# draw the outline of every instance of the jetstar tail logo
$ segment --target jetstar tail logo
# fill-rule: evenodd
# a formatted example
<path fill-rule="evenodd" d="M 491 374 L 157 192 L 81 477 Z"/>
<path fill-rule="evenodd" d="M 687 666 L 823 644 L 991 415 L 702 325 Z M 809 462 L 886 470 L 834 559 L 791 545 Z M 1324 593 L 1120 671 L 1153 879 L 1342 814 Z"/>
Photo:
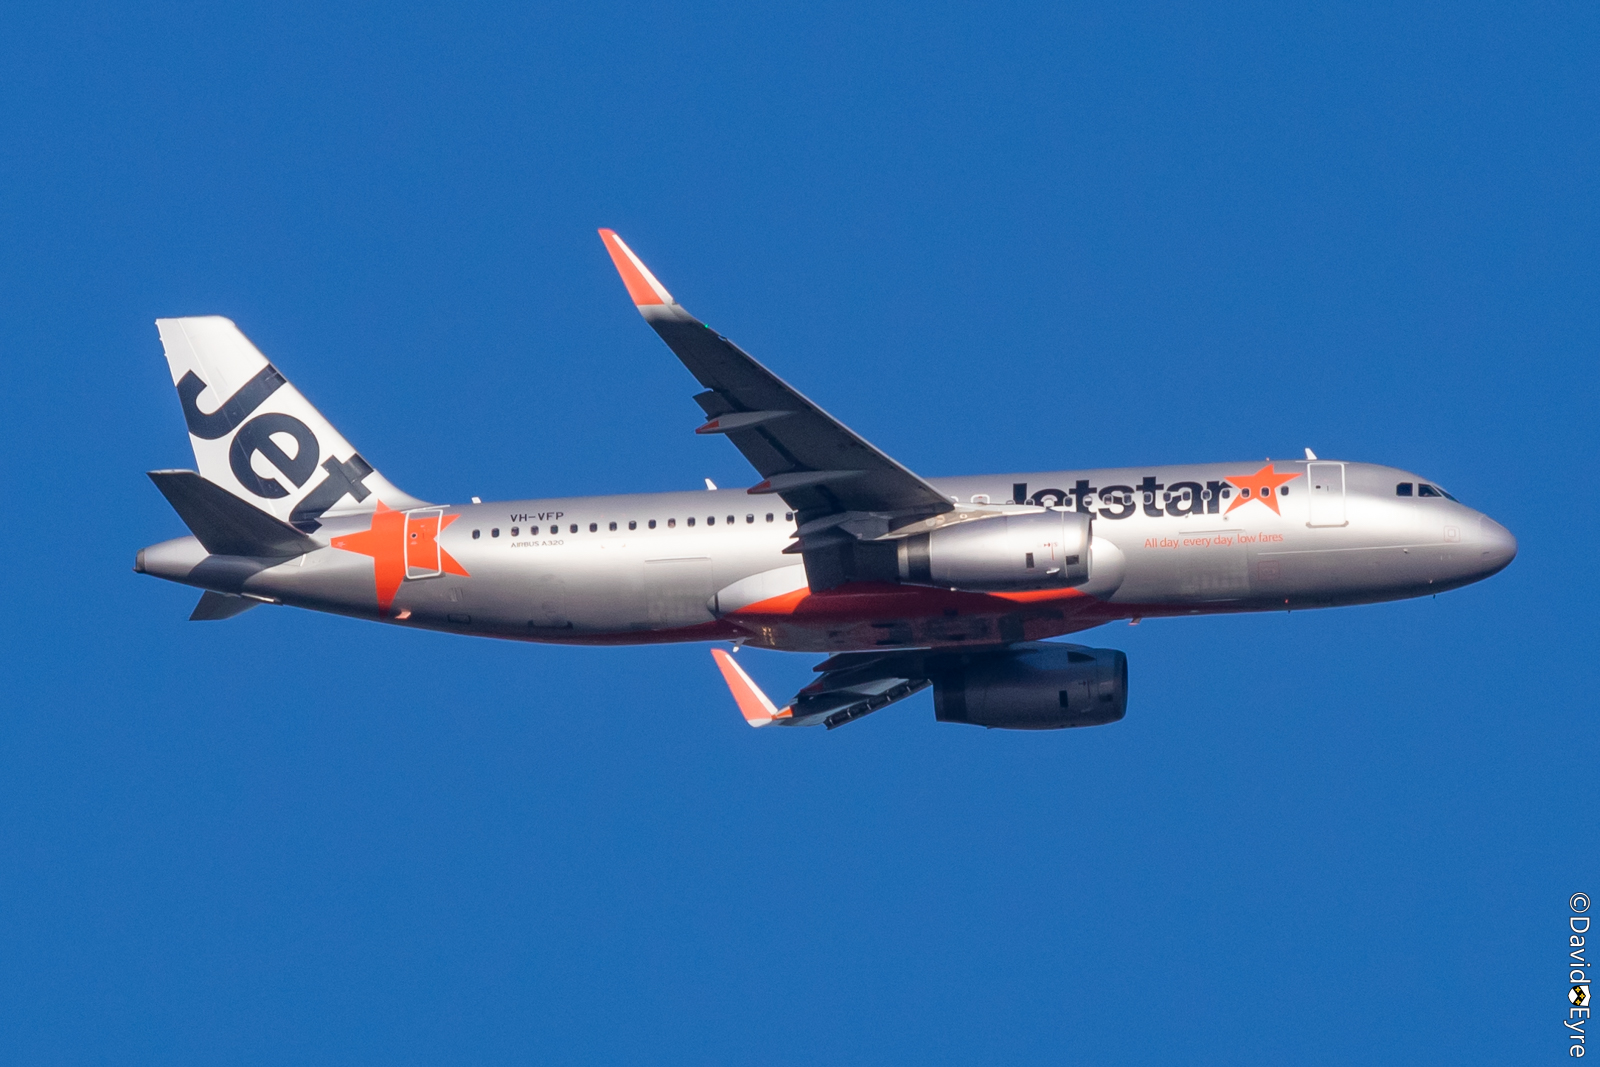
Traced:
<path fill-rule="evenodd" d="M 272 501 L 297 494 L 316 473 L 322 454 L 318 436 L 300 419 L 281 411 L 269 411 L 251 418 L 258 408 L 288 382 L 270 362 L 212 413 L 200 410 L 197 400 L 209 386 L 191 370 L 176 384 L 190 434 L 202 441 L 220 440 L 235 432 L 228 452 L 230 468 L 239 485 L 252 495 Z M 321 528 L 320 517 L 347 494 L 360 503 L 372 494 L 362 481 L 375 470 L 356 452 L 344 461 L 330 454 L 320 465 L 328 474 L 293 507 L 289 522 L 307 533 Z M 286 478 L 293 488 L 256 471 L 256 455 Z M 294 441 L 294 455 L 287 453 L 278 438 Z"/>
<path fill-rule="evenodd" d="M 1226 514 L 1253 500 L 1264 504 L 1276 514 L 1280 514 L 1277 490 L 1281 485 L 1301 476 L 1299 472 L 1284 474 L 1275 473 L 1273 463 L 1269 462 L 1253 474 L 1226 477 L 1226 481 L 1239 490 L 1239 494 L 1227 508 Z"/>
<path fill-rule="evenodd" d="M 437 543 L 437 536 L 460 515 L 442 515 L 434 508 L 415 515 L 393 511 L 378 501 L 368 530 L 332 539 L 330 543 L 333 548 L 373 557 L 375 590 L 380 611 L 387 612 L 406 577 L 423 577 L 446 573 L 467 577 L 469 573 Z"/>

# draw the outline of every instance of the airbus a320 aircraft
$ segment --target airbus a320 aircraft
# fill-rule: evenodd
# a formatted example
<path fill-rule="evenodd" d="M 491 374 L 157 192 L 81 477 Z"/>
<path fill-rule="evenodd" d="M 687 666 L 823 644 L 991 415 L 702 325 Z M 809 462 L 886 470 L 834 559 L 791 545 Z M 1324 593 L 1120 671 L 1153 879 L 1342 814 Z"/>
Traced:
<path fill-rule="evenodd" d="M 825 654 L 816 679 L 779 707 L 720 646 L 711 652 L 748 723 L 839 726 L 932 686 L 936 719 L 995 728 L 1040 729 L 1107 724 L 1125 715 L 1128 673 L 1124 653 L 1046 640 L 1121 619 L 1353 605 L 1434 594 L 1494 575 L 1514 558 L 1517 543 L 1506 529 L 1419 475 L 1386 466 L 1317 459 L 1125 468 L 924 479 L 888 457 L 682 308 L 613 231 L 599 233 L 638 310 L 701 385 L 699 434 L 726 436 L 761 476 L 745 489 L 512 501 L 432 504 L 406 494 L 376 471 L 226 318 L 165 318 L 157 323 L 199 468 L 149 473 L 193 534 L 140 550 L 135 570 L 205 590 L 191 619 L 222 620 L 264 603 L 285 604 L 410 627 L 536 642 L 603 644 L 710 641 Z"/>

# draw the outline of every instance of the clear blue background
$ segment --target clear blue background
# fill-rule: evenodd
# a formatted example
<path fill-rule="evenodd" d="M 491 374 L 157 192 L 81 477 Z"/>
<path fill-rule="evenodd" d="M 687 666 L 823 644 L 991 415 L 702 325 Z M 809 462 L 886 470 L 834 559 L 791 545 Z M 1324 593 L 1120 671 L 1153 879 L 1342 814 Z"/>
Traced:
<path fill-rule="evenodd" d="M 8 517 L 0 534 L 0 1059 L 19 1064 L 851 1063 L 1182 1064 L 1553 1062 L 1564 1057 L 1565 900 L 1596 878 L 1596 212 L 1600 21 L 1592 4 L 1207 6 L 909 5 L 186 6 L 7 5 L 0 22 L 0 424 Z M 270 608 L 218 625 L 185 622 L 196 593 L 130 573 L 134 550 L 183 531 L 142 471 L 192 462 L 152 319 L 172 314 L 230 315 L 394 482 L 426 498 L 678 490 L 753 477 L 727 443 L 693 437 L 695 385 L 633 311 L 593 230 L 615 226 L 681 300 L 911 468 L 926 474 L 1320 455 L 1414 468 L 1511 527 L 1522 555 L 1498 578 L 1436 599 L 1330 612 L 1152 622 L 1087 635 L 1131 656 L 1132 706 L 1119 725 L 1039 736 L 936 725 L 925 695 L 837 732 L 747 730 L 701 646 L 590 651 L 490 643 Z M 745 664 L 776 693 L 803 681 L 813 658 L 753 652 Z"/>

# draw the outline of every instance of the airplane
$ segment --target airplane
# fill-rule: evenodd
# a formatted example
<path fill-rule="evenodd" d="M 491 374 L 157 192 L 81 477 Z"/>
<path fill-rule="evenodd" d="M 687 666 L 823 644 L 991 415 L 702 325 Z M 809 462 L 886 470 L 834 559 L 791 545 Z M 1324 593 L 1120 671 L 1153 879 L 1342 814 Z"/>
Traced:
<path fill-rule="evenodd" d="M 1122 619 L 1327 608 L 1432 595 L 1488 578 L 1510 564 L 1518 547 L 1510 531 L 1420 475 L 1383 465 L 1320 459 L 1308 448 L 1303 459 L 922 478 L 873 446 L 682 307 L 613 230 L 599 234 L 637 310 L 700 384 L 701 435 L 726 437 L 759 473 L 752 487 L 685 492 L 441 504 L 410 496 L 380 474 L 225 317 L 162 318 L 156 322 L 199 468 L 148 474 L 191 533 L 138 551 L 134 570 L 204 590 L 190 618 L 222 621 L 262 604 L 283 604 L 405 627 L 532 642 L 591 645 L 706 642 L 826 655 L 812 681 L 779 707 L 722 646 L 711 653 L 748 724 L 841 726 L 931 687 L 936 720 L 1012 730 L 1095 726 L 1123 719 L 1129 686 L 1125 653 L 1052 640 Z"/>

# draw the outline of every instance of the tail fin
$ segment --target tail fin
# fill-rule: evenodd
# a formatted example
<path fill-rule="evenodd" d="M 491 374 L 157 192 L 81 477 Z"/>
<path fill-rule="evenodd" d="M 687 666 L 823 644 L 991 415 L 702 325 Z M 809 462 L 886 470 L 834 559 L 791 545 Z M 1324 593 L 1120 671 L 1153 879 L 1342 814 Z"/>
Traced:
<path fill-rule="evenodd" d="M 379 500 L 397 511 L 421 505 L 381 476 L 284 377 L 226 317 L 208 316 L 156 320 L 173 381 L 180 397 L 200 475 L 243 500 L 307 532 L 319 528 L 322 515 L 372 512 Z"/>

